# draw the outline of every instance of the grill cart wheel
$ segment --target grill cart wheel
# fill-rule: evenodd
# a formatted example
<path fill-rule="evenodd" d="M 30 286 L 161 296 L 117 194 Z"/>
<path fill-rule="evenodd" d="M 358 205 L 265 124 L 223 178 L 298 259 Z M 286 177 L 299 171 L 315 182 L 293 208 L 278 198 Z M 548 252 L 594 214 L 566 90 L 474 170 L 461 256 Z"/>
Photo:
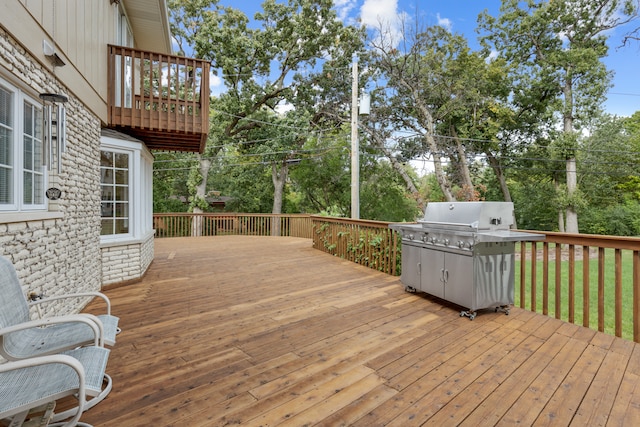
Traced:
<path fill-rule="evenodd" d="M 465 317 L 465 316 L 469 317 L 469 320 L 474 320 L 477 314 L 476 312 L 470 311 L 461 311 L 460 313 L 460 317 Z"/>

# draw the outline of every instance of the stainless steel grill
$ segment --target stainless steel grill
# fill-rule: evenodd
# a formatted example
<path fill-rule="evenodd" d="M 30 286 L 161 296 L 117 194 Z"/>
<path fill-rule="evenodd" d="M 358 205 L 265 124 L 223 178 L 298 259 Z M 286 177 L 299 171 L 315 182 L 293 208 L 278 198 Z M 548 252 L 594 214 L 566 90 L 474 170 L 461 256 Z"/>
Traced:
<path fill-rule="evenodd" d="M 401 280 L 409 292 L 422 291 L 465 308 L 459 315 L 474 319 L 479 309 L 492 308 L 508 313 L 514 299 L 514 280 L 515 242 L 523 240 L 543 240 L 545 235 L 510 231 L 513 221 L 513 204 L 509 202 L 433 202 L 428 204 L 424 217 L 415 224 L 396 223 L 389 226 L 402 234 L 402 271 Z"/>

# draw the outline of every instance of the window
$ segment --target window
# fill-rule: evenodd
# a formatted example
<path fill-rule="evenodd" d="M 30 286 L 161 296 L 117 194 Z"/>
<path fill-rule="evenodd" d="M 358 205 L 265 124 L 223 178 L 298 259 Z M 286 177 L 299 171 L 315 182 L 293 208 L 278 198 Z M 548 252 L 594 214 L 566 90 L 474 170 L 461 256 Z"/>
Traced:
<path fill-rule="evenodd" d="M 153 158 L 142 142 L 110 130 L 104 130 L 100 139 L 101 145 L 100 161 L 101 184 L 101 242 L 107 244 L 115 243 L 119 244 L 124 241 L 135 241 L 146 238 L 153 233 L 152 220 L 153 215 L 152 206 L 152 184 Z"/>
<path fill-rule="evenodd" d="M 100 167 L 101 175 L 101 219 L 102 223 L 101 230 L 101 235 L 129 234 L 129 228 L 130 209 L 129 200 L 129 182 L 130 158 L 129 154 L 122 152 L 101 150 L 101 163 Z"/>
<path fill-rule="evenodd" d="M 41 105 L 20 90 L 0 79 L 0 211 L 17 211 L 46 210 L 45 196 L 46 180 L 45 168 L 43 164 L 43 122 Z"/>

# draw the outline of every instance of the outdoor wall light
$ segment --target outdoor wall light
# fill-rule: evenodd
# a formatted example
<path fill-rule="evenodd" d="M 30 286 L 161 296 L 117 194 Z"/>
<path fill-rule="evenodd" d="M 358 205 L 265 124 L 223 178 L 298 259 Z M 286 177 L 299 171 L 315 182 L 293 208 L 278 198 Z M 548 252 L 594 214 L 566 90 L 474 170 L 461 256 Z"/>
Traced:
<path fill-rule="evenodd" d="M 48 170 L 51 171 L 54 160 L 54 144 L 56 153 L 55 158 L 57 165 L 57 172 L 60 173 L 62 169 L 62 163 L 61 159 L 62 155 L 66 150 L 66 111 L 64 105 L 68 100 L 66 95 L 54 93 L 42 93 L 38 96 L 43 100 L 44 142 L 43 164 L 48 166 Z"/>

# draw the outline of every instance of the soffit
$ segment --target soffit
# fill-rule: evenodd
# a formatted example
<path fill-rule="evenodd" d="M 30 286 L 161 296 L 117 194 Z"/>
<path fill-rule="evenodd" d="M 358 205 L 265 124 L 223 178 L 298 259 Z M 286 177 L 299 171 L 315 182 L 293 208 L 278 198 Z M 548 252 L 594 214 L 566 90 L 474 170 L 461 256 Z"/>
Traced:
<path fill-rule="evenodd" d="M 160 53 L 172 53 L 172 47 L 166 0 L 121 0 L 126 11 L 134 38 L 135 42 L 135 48 Z"/>

